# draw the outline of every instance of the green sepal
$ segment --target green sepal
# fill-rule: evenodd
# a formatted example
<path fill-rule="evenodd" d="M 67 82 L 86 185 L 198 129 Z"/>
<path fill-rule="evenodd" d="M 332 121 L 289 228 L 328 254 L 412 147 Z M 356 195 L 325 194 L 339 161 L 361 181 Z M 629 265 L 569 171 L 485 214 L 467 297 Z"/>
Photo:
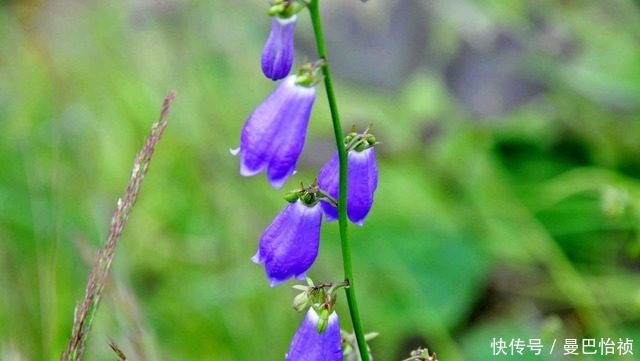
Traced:
<path fill-rule="evenodd" d="M 364 133 L 357 133 L 356 125 L 353 125 L 350 133 L 345 136 L 343 140 L 348 152 L 354 150 L 360 152 L 375 146 L 379 143 L 374 135 L 370 134 L 369 131 L 373 125 L 371 125 L 367 128 Z"/>
<path fill-rule="evenodd" d="M 328 325 L 328 321 L 330 314 L 329 309 L 325 308 L 323 308 L 318 316 L 319 316 L 319 318 L 317 326 L 317 330 L 319 334 L 322 334 L 326 329 Z"/>
<path fill-rule="evenodd" d="M 268 15 L 272 16 L 276 16 L 283 19 L 287 19 L 292 17 L 303 9 L 306 8 L 306 4 L 304 2 L 293 0 L 274 0 L 267 12 Z"/>
<path fill-rule="evenodd" d="M 312 63 L 305 63 L 299 67 L 296 73 L 296 79 L 295 84 L 301 86 L 310 87 L 314 86 L 324 78 L 321 73 L 322 67 L 327 63 L 323 58 Z"/>
<path fill-rule="evenodd" d="M 298 192 L 298 190 L 293 190 L 295 191 L 288 192 L 283 198 L 290 203 L 294 203 L 295 202 L 300 198 Z"/>
<path fill-rule="evenodd" d="M 314 182 L 307 187 L 304 186 L 303 182 L 300 182 L 300 187 L 289 192 L 283 197 L 286 200 L 291 203 L 295 202 L 299 199 L 305 206 L 311 207 L 315 206 L 324 196 L 322 192 L 318 189 L 317 178 Z"/>

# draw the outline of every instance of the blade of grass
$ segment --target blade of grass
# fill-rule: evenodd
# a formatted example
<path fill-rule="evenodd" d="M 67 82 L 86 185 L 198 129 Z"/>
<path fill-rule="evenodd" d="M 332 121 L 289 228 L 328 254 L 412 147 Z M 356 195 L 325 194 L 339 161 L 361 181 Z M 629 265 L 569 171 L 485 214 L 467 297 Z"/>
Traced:
<path fill-rule="evenodd" d="M 115 250 L 125 225 L 131 214 L 134 205 L 138 197 L 142 182 L 147 172 L 155 147 L 161 139 L 167 124 L 167 117 L 169 108 L 175 97 L 173 90 L 165 98 L 160 116 L 159 121 L 153 124 L 145 145 L 136 157 L 129 182 L 122 197 L 117 202 L 117 206 L 111 221 L 111 225 L 105 245 L 98 250 L 97 256 L 86 286 L 84 299 L 80 308 L 76 307 L 72 335 L 66 350 L 61 357 L 61 361 L 78 361 L 82 359 L 95 314 L 99 305 L 113 259 Z"/>

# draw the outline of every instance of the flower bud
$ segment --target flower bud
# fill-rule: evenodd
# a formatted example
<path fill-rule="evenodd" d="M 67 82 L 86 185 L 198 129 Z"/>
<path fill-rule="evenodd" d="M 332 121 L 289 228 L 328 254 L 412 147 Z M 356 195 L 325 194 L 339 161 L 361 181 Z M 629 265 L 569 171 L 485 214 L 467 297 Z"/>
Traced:
<path fill-rule="evenodd" d="M 311 193 L 305 192 L 300 198 L 303 203 L 308 206 L 315 206 L 318 202 L 317 196 L 313 193 Z"/>
<path fill-rule="evenodd" d="M 272 24 L 271 31 L 263 50 L 261 60 L 261 65 L 264 75 L 273 80 L 279 80 L 284 78 L 288 75 L 293 63 L 294 51 L 294 34 L 297 16 L 295 15 L 288 18 L 281 18 L 277 16 L 272 16 Z M 285 12 L 286 6 L 279 6 L 274 12 Z"/>
<path fill-rule="evenodd" d="M 368 144 L 372 146 L 378 144 L 379 144 L 376 139 L 375 136 L 371 135 L 370 135 L 365 138 Z"/>
<path fill-rule="evenodd" d="M 280 4 L 276 4 L 269 8 L 267 14 L 271 16 L 275 16 L 283 13 L 287 10 L 288 4 L 284 3 L 278 3 Z"/>
<path fill-rule="evenodd" d="M 309 120 L 316 93 L 315 87 L 308 87 L 296 85 L 296 76 L 292 75 L 284 80 L 263 103 L 258 106 L 246 121 L 242 131 L 239 148 L 232 150 L 232 154 L 240 156 L 240 174 L 244 176 L 252 176 L 266 170 L 268 179 L 272 186 L 277 189 L 281 188 L 289 176 L 295 172 L 295 167 L 304 145 Z"/>
<path fill-rule="evenodd" d="M 305 291 L 295 296 L 293 302 L 292 306 L 297 312 L 301 312 L 305 310 L 310 304 L 310 299 L 309 295 L 307 291 Z"/>
<path fill-rule="evenodd" d="M 357 136 L 357 133 L 349 133 L 348 135 L 344 137 L 344 143 L 347 144 L 352 141 L 354 137 Z"/>
<path fill-rule="evenodd" d="M 272 287 L 293 277 L 300 279 L 305 279 L 307 270 L 311 267 L 318 253 L 320 230 L 322 219 L 322 208 L 318 206 L 310 207 L 298 200 L 287 205 L 264 232 L 260 240 L 258 251 L 252 259 L 255 263 L 264 264 L 267 276 Z"/>

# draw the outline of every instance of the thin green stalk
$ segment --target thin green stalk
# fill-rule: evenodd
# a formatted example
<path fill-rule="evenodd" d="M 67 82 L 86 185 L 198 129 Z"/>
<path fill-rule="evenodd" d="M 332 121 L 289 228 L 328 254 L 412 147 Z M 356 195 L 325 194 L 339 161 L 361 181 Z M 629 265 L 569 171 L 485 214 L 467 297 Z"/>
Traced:
<path fill-rule="evenodd" d="M 318 56 L 325 61 L 323 68 L 324 82 L 332 118 L 333 125 L 339 159 L 339 184 L 338 215 L 344 270 L 344 276 L 349 285 L 345 290 L 351 317 L 360 355 L 361 361 L 369 361 L 369 356 L 357 305 L 351 257 L 350 243 L 348 236 L 348 225 L 346 209 L 347 197 L 347 151 L 343 139 L 343 135 L 338 110 L 330 69 L 322 28 L 320 17 L 319 4 L 319 0 L 311 0 L 309 4 L 310 14 L 317 46 Z"/>

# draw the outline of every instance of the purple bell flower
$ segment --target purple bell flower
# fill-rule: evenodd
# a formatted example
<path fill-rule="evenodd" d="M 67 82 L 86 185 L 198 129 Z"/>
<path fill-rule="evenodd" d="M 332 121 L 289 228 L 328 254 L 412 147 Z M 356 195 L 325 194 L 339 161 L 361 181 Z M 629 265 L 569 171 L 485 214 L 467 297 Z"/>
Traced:
<path fill-rule="evenodd" d="M 318 333 L 317 328 L 319 317 L 314 308 L 309 308 L 304 320 L 294 336 L 291 343 L 289 352 L 285 357 L 285 361 L 343 361 L 339 319 L 335 311 L 329 316 L 326 330 L 321 334 Z"/>
<path fill-rule="evenodd" d="M 294 54 L 294 33 L 297 16 L 294 15 L 289 18 L 281 18 L 277 16 L 272 17 L 271 31 L 263 50 L 261 60 L 262 69 L 265 76 L 273 80 L 280 80 L 288 75 L 292 66 Z"/>
<path fill-rule="evenodd" d="M 354 150 L 348 151 L 348 180 L 347 203 L 347 214 L 349 219 L 354 223 L 361 227 L 372 206 L 374 193 L 378 184 L 378 171 L 375 158 L 374 146 L 360 152 Z M 337 151 L 332 158 L 323 166 L 318 175 L 318 182 L 319 188 L 325 191 L 337 200 L 339 191 L 339 160 Z M 328 202 L 321 202 L 328 222 L 338 219 L 338 212 L 336 207 L 332 204 Z"/>
<path fill-rule="evenodd" d="M 291 75 L 284 80 L 271 94 L 266 100 L 257 107 L 247 120 L 241 133 L 240 147 L 230 152 L 235 155 L 239 154 L 241 159 L 240 174 L 244 176 L 252 176 L 266 169 L 268 180 L 275 189 L 280 189 L 288 177 L 294 173 L 296 164 L 304 144 L 311 111 L 315 99 L 316 91 L 314 86 L 308 87 L 296 84 L 296 75 Z"/>
<path fill-rule="evenodd" d="M 322 214 L 322 208 L 317 204 L 313 206 L 306 206 L 300 199 L 287 205 L 276 217 L 272 223 L 264 232 L 260 240 L 258 251 L 252 259 L 256 264 L 264 264 L 266 273 L 272 288 L 294 276 L 301 280 L 305 279 L 307 271 L 316 259 L 318 252 Z"/>

